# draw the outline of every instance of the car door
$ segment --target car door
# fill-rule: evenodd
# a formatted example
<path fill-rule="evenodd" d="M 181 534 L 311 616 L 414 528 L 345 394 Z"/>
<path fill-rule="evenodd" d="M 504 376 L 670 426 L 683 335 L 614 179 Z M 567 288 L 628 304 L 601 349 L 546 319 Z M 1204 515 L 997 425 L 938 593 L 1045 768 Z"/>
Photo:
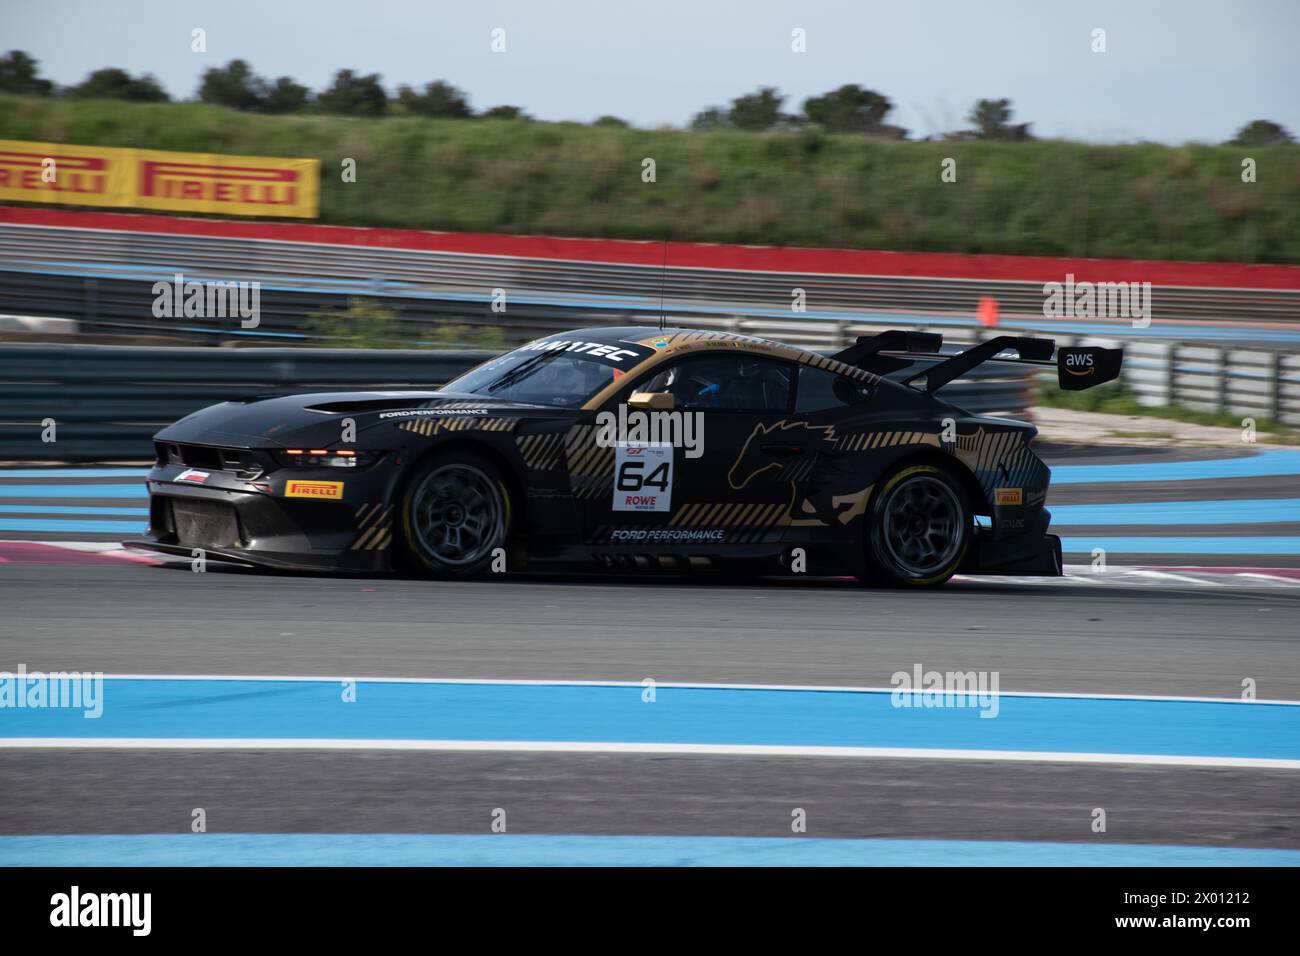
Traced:
<path fill-rule="evenodd" d="M 898 414 L 879 408 L 875 402 L 876 386 L 870 382 L 852 378 L 809 365 L 799 367 L 794 419 L 810 432 L 820 435 L 824 439 L 814 443 L 817 451 L 810 465 L 795 512 L 794 528 L 787 540 L 805 543 L 815 540 L 830 541 L 837 537 L 854 537 L 840 533 L 864 511 L 873 475 L 868 448 L 871 444 L 870 434 Z"/>
<path fill-rule="evenodd" d="M 623 439 L 609 462 L 613 477 L 608 492 L 584 501 L 584 536 L 588 542 L 627 550 L 714 553 L 757 551 L 780 541 L 788 522 L 788 510 L 816 455 L 808 434 L 789 422 L 793 407 L 795 366 L 787 362 L 733 350 L 684 355 L 629 384 L 602 410 L 604 423 L 621 426 L 616 437 Z M 656 418 L 635 417 L 628 401 L 634 393 L 672 394 L 673 409 L 647 412 Z"/>

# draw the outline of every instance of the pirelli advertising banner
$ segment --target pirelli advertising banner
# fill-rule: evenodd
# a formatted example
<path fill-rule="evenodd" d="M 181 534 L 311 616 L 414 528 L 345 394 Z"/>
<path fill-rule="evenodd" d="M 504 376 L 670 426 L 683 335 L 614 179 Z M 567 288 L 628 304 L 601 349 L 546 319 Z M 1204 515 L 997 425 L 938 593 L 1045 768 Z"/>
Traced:
<path fill-rule="evenodd" d="M 135 208 L 244 216 L 317 218 L 319 209 L 319 160 L 287 159 L 84 146 L 0 140 L 0 201 L 11 201 Z"/>

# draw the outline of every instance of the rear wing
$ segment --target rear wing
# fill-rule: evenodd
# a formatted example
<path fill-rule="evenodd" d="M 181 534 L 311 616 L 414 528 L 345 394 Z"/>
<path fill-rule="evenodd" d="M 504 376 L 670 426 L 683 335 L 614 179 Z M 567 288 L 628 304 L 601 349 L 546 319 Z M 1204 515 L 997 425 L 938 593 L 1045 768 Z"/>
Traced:
<path fill-rule="evenodd" d="M 994 337 L 955 354 L 941 354 L 942 334 L 890 330 L 877 335 L 859 337 L 855 344 L 833 355 L 832 359 L 882 375 L 910 369 L 917 364 L 924 367 L 899 377 L 902 382 L 931 394 L 985 362 L 994 361 L 1057 369 L 1058 387 L 1068 391 L 1082 390 L 1116 379 L 1121 370 L 1123 350 L 1094 347 L 1056 347 L 1053 339 L 1005 335 Z M 1012 351 L 1016 353 L 1014 358 L 1000 354 Z"/>

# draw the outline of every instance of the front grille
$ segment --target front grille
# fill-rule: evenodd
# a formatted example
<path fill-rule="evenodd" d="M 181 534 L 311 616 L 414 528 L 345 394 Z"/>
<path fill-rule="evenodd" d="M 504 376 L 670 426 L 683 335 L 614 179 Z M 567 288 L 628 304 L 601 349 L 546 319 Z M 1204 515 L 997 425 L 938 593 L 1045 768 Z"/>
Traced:
<path fill-rule="evenodd" d="M 263 469 L 253 453 L 245 450 L 235 449 L 219 449 L 220 466 L 222 470 L 234 472 L 240 479 L 251 479 L 259 476 Z"/>
<path fill-rule="evenodd" d="M 156 459 L 159 464 L 179 464 L 204 470 L 232 472 L 241 479 L 250 480 L 262 474 L 264 469 L 256 453 L 242 449 L 225 448 L 169 442 L 155 442 Z"/>
<path fill-rule="evenodd" d="M 177 543 L 183 546 L 205 548 L 226 548 L 243 546 L 243 542 L 236 509 L 226 502 L 171 498 L 171 525 L 177 537 Z"/>

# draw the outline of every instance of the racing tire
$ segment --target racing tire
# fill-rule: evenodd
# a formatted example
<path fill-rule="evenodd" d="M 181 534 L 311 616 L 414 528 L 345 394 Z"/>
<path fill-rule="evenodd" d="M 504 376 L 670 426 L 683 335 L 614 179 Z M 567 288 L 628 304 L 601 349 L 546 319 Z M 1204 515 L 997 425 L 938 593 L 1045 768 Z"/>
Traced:
<path fill-rule="evenodd" d="M 457 450 L 423 460 L 406 483 L 400 501 L 400 564 L 425 575 L 441 578 L 467 578 L 481 574 L 491 565 L 498 549 L 508 549 L 512 512 L 511 491 L 500 469 L 486 457 L 468 450 Z"/>
<path fill-rule="evenodd" d="M 868 573 L 861 579 L 866 583 L 906 588 L 934 587 L 945 583 L 962 564 L 973 537 L 973 519 L 964 489 L 951 471 L 941 466 L 927 463 L 902 465 L 886 475 L 875 494 L 867 516 L 865 549 Z"/>

